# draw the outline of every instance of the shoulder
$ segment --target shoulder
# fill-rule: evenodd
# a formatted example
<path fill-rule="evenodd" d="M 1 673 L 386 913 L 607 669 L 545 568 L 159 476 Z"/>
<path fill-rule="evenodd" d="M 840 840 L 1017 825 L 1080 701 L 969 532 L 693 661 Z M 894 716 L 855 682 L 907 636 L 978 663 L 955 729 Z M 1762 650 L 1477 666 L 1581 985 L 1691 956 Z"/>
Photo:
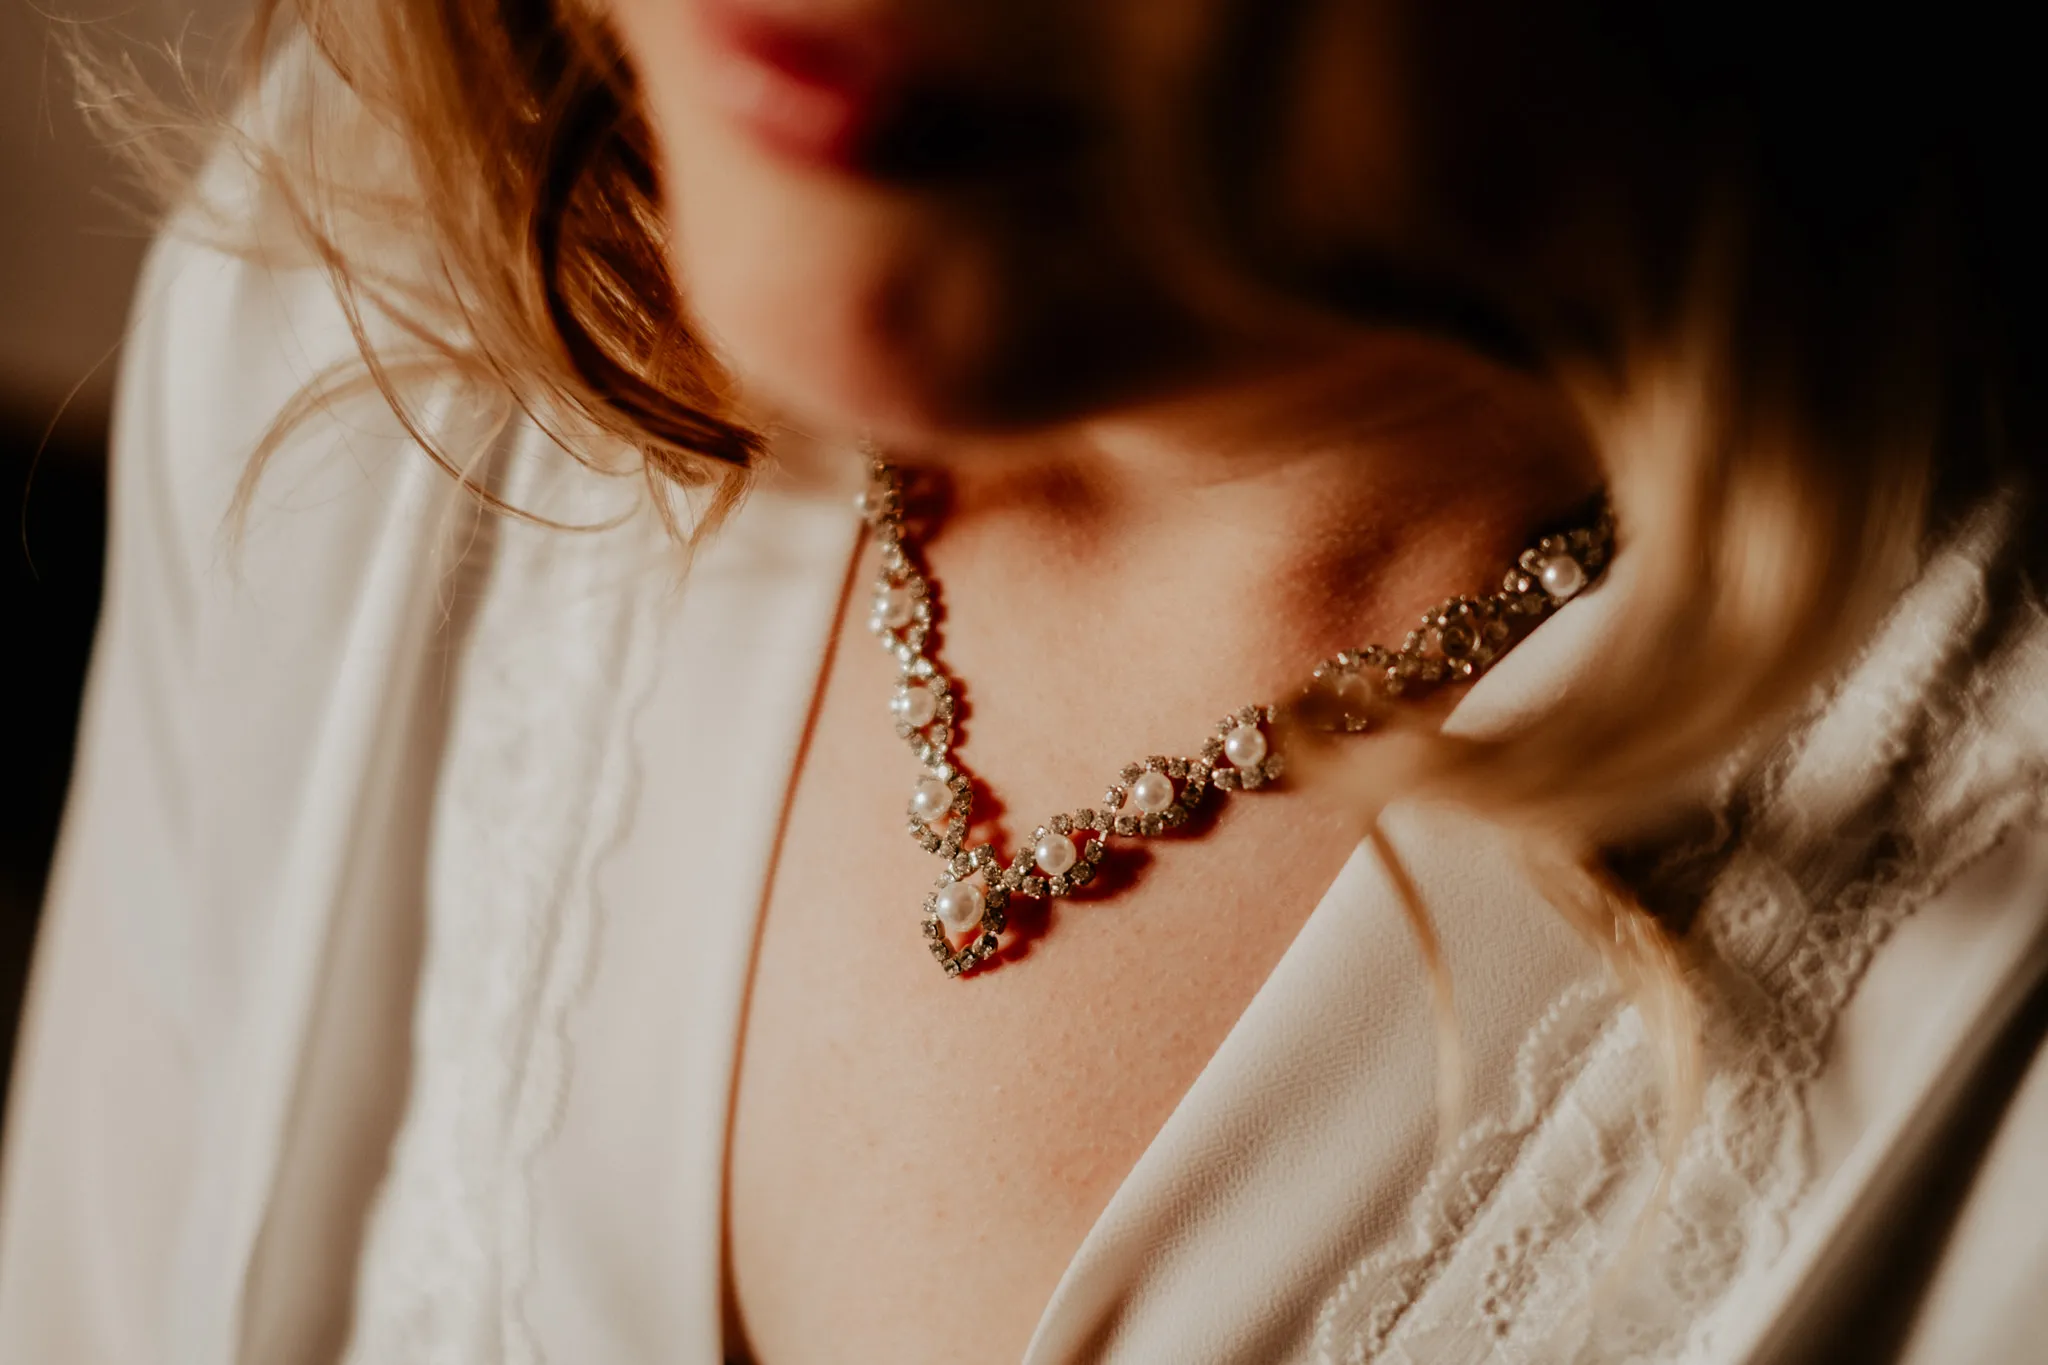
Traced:
<path fill-rule="evenodd" d="M 1936 542 L 1920 574 L 1858 657 L 1779 744 L 1732 767 L 1695 843 L 1673 848 L 1645 878 L 1646 897 L 1690 922 L 1683 945 L 1704 1028 L 1696 1127 L 1675 1144 L 1654 1123 L 1669 1107 L 1652 1041 L 1616 991 L 1566 992 L 1531 1033 L 1516 1068 L 1517 1097 L 1504 1115 L 1484 1114 L 1447 1153 L 1414 1206 L 1410 1238 L 1356 1265 L 1318 1314 L 1317 1341 L 1329 1358 L 1437 1354 L 1440 1342 L 1512 1343 L 1541 1358 L 1736 1360 L 1808 1359 L 1796 1347 L 1843 1331 L 1842 1311 L 1874 1311 L 1887 1288 L 1911 1296 L 1919 1285 L 1876 1278 L 1891 1228 L 1926 1228 L 1925 1203 L 1937 1178 L 1966 1181 L 1975 1156 L 1954 1148 L 1955 1120 L 1966 1104 L 2002 1106 L 2014 1082 L 1988 1068 L 2048 970 L 2048 621 L 2026 561 L 2030 534 L 2015 496 L 1983 504 Z"/>
<path fill-rule="evenodd" d="M 2031 573 L 2028 500 L 2011 489 L 1972 508 L 1935 541 L 1922 570 L 1861 653 L 1786 739 L 1748 772 L 1717 817 L 1725 838 L 1689 937 L 1702 998 L 1709 1060 L 1700 1130 L 1672 1166 L 1666 1226 L 1680 1231 L 1675 1244 L 1720 1248 L 1682 1267 L 1691 1284 L 1720 1281 L 1686 1336 L 1732 1358 L 1801 1359 L 1816 1342 L 1848 1340 L 1891 1294 L 1914 1295 L 1934 1256 L 1902 1280 L 1886 1262 L 1903 1227 L 1922 1226 L 1943 1182 L 1965 1183 L 1976 1157 L 1956 1143 L 1968 1107 L 2002 1103 L 2014 1083 L 1990 1064 L 2048 967 L 2048 619 Z"/>
<path fill-rule="evenodd" d="M 230 215 L 254 196 L 253 172 L 224 146 L 206 173 L 200 194 L 173 215 L 151 247 L 135 294 L 118 387 L 111 447 L 117 518 L 146 518 L 174 537 L 196 574 L 225 556 L 233 514 L 278 501 L 276 484 L 302 479 L 337 452 L 365 453 L 409 438 L 369 382 L 361 344 L 334 283 L 323 270 L 271 251 L 248 235 L 248 222 Z M 268 488 L 250 475 L 259 454 L 279 473 Z"/>

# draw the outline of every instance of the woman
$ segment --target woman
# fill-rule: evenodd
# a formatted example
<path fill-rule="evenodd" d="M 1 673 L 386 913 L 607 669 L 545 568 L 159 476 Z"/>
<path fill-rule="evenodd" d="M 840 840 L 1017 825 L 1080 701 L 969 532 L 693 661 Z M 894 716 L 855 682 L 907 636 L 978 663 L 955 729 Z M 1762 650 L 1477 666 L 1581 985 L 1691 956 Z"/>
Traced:
<path fill-rule="evenodd" d="M 920 1361 L 2021 1360 L 2042 1332 L 2040 992 L 2048 941 L 2048 632 L 2032 584 L 2037 279 L 2003 193 L 2002 55 L 1922 32 L 1682 7 L 1007 3 L 944 6 L 623 0 L 604 7 L 338 2 L 305 7 L 153 259 L 122 388 L 109 601 L 8 1135 L 0 1331 L 6 1361 Z"/>

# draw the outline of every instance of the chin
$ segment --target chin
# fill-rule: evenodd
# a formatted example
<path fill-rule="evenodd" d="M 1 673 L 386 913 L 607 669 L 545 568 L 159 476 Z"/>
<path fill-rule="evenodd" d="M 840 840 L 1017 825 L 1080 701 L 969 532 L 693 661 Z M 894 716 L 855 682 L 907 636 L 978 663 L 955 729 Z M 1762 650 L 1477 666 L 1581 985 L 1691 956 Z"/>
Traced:
<path fill-rule="evenodd" d="M 1082 233 L 1070 219 L 1049 231 L 1048 206 L 1025 195 L 951 196 L 885 190 L 794 167 L 715 134 L 672 137 L 668 180 L 683 189 L 670 201 L 672 267 L 698 327 L 750 399 L 822 434 L 863 432 L 904 448 L 956 436 L 1020 432 L 1077 420 L 1186 380 L 1198 362 L 1190 339 L 1201 333 L 1107 233 Z M 690 196 L 691 184 L 719 186 L 717 195 Z"/>
<path fill-rule="evenodd" d="M 955 251 L 922 260 L 891 252 L 862 253 L 843 240 L 809 243 L 810 250 L 713 247 L 700 258 L 685 245 L 678 249 L 678 277 L 689 282 L 688 295 L 697 323 L 749 399 L 820 432 L 867 432 L 891 442 L 932 438 L 996 421 L 985 398 L 1005 347 L 1001 315 L 974 300 L 988 280 Z"/>
<path fill-rule="evenodd" d="M 881 261 L 827 263 L 809 270 L 723 254 L 713 278 L 679 268 L 681 277 L 699 282 L 689 295 L 699 324 L 748 397 L 819 433 L 865 433 L 886 444 L 909 447 L 961 436 L 1011 434 L 1082 420 L 1194 380 L 1187 328 L 1168 325 L 1163 308 L 1133 299 L 1114 311 L 1081 313 L 1027 297 L 1028 285 L 982 258 L 971 240 L 957 240 L 944 249 L 909 252 Z"/>

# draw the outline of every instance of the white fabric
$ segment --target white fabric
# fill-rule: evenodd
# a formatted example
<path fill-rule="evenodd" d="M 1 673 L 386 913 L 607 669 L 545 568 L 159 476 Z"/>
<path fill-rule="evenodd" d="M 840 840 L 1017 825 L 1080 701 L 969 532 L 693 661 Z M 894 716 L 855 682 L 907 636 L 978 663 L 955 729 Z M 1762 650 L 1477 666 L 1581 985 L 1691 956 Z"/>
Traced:
<path fill-rule="evenodd" d="M 623 1362 L 719 1360 L 721 1169 L 740 1001 L 783 797 L 858 529 L 830 476 L 765 487 L 687 571 L 644 508 L 608 532 L 569 533 L 479 516 L 372 397 L 297 432 L 265 479 L 238 551 L 221 534 L 242 460 L 272 412 L 351 342 L 317 275 L 272 273 L 169 243 L 149 270 L 119 406 L 108 605 L 11 1107 L 0 1220 L 0 1362 Z M 1716 1065 L 1660 1220 L 1632 1244 L 1636 1212 L 1657 1175 L 1654 1074 L 1639 1026 L 1489 830 L 1446 811 L 1399 810 L 1388 825 L 1446 938 L 1471 1075 L 1471 1126 L 1435 1161 L 1433 1027 L 1414 948 L 1378 865 L 1355 856 L 1086 1239 L 1038 1323 L 1028 1361 L 1798 1360 L 1893 1302 L 1906 1314 L 1866 1358 L 1989 1364 L 2048 1328 L 2025 1274 L 2045 1257 L 2038 1202 L 2048 1110 L 2024 1064 L 2048 945 L 2048 626 L 2013 574 L 2011 508 L 1997 504 L 1961 528 L 1796 742 L 1729 780 L 1716 836 L 1673 863 L 1711 885 L 1692 935 Z M 1471 693 L 1452 723 L 1483 729 L 1594 666 L 1617 582 L 1562 611 Z M 636 484 L 588 473 L 523 420 L 492 437 L 486 477 L 530 508 L 593 523 L 634 504 Z M 1901 1277 L 1886 1241 L 1947 1180 L 1962 1208 L 1952 1241 Z M 427 405 L 430 429 L 460 447 L 502 415 L 451 390 Z M 1973 1114 L 1995 1134 L 1981 1153 L 1955 1134 Z"/>

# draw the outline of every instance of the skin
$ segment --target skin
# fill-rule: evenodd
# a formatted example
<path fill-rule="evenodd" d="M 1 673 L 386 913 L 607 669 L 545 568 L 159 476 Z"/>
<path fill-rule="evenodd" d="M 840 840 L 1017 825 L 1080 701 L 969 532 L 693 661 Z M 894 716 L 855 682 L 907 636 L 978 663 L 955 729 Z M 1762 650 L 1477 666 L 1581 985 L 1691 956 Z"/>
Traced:
<path fill-rule="evenodd" d="M 1115 764 L 1152 752 L 1187 752 L 1223 709 L 1284 693 L 1319 658 L 1369 640 L 1396 642 L 1421 609 L 1488 583 L 1534 524 L 1584 499 L 1598 476 L 1558 395 L 1464 346 L 1220 283 L 1199 250 L 1143 250 L 1114 170 L 1145 118 L 1242 40 L 1244 15 L 1227 5 L 1165 7 L 986 0 L 900 11 L 995 83 L 1050 70 L 1091 100 L 1107 151 L 1073 167 L 929 188 L 879 184 L 764 147 L 720 99 L 730 59 L 707 39 L 694 0 L 617 0 L 613 16 L 640 77 L 663 154 L 678 282 L 748 393 L 791 423 L 831 436 L 876 431 L 901 460 L 944 476 L 950 509 L 925 549 L 947 606 L 941 652 L 973 706 L 962 759 L 995 789 L 1014 839 L 1043 814 L 1090 800 Z M 1112 901 L 1055 911 L 1049 932 L 1018 960 L 963 983 L 936 972 L 908 922 L 934 867 L 901 833 L 902 800 L 916 773 L 886 719 L 892 667 L 865 639 L 866 593 L 851 593 L 799 767 L 762 923 L 734 1102 L 728 1176 L 728 1351 L 766 1364 L 1015 1360 L 1088 1229 L 1313 909 L 1360 836 L 1356 819 L 1331 794 L 1300 782 L 1237 804 L 1202 837 L 1174 842 Z M 1348 6 L 1316 118 L 1345 120 L 1355 177 L 1264 234 L 1307 252 L 1347 239 L 1397 253 L 1410 211 L 1392 97 L 1373 7 Z M 844 15 L 865 0 L 782 0 L 778 14 Z"/>

